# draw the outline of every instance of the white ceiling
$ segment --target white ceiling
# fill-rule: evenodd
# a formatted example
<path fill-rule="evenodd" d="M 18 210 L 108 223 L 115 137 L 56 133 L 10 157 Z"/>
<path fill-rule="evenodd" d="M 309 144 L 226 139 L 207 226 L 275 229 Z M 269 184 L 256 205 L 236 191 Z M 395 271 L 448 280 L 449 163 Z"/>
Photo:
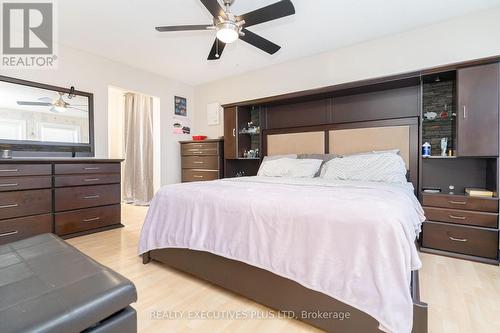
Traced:
<path fill-rule="evenodd" d="M 161 33 L 155 31 L 154 26 L 185 24 L 211 24 L 211 16 L 199 0 L 65 0 L 58 2 L 59 41 L 63 44 L 194 85 L 287 61 L 400 32 L 500 5 L 500 0 L 294 0 L 296 15 L 249 28 L 253 32 L 258 33 L 283 47 L 279 52 L 271 56 L 241 41 L 227 46 L 220 61 L 206 61 L 207 57 L 214 40 L 214 31 Z M 236 0 L 232 8 L 233 13 L 241 14 L 272 3 L 277 0 Z"/>

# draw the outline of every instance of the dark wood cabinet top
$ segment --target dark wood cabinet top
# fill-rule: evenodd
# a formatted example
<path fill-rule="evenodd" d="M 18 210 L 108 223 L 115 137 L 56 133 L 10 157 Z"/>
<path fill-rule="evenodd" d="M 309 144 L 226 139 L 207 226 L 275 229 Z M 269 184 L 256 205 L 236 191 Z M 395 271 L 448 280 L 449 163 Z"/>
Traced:
<path fill-rule="evenodd" d="M 193 143 L 199 143 L 216 142 L 220 142 L 224 141 L 224 138 L 217 138 L 219 139 L 214 139 L 196 140 L 191 140 L 179 141 L 180 144 Z"/>

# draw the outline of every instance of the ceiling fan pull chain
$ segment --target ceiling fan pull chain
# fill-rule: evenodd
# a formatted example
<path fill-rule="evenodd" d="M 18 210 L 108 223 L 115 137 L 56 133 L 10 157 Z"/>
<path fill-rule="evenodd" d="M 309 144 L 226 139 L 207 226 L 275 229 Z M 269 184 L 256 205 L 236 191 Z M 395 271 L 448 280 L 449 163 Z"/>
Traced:
<path fill-rule="evenodd" d="M 216 52 L 215 57 L 218 58 L 220 57 L 219 52 L 218 45 L 219 47 L 219 41 L 217 37 L 216 38 Z"/>

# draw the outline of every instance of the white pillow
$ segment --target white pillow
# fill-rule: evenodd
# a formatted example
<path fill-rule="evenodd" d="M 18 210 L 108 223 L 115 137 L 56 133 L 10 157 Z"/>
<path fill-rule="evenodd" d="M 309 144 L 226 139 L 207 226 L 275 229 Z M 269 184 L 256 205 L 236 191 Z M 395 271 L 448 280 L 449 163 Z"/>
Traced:
<path fill-rule="evenodd" d="M 398 183 L 403 184 L 407 183 L 406 174 L 407 170 L 404 161 L 398 154 L 392 153 L 381 153 L 375 154 L 353 155 L 341 158 L 337 158 L 325 163 L 321 172 L 321 177 L 326 179 L 337 180 L 345 180 L 368 181 L 377 182 Z"/>
<path fill-rule="evenodd" d="M 277 177 L 311 178 L 314 177 L 320 168 L 323 161 L 318 159 L 303 159 L 281 158 L 273 160 L 263 161 L 258 172 L 258 176 Z"/>

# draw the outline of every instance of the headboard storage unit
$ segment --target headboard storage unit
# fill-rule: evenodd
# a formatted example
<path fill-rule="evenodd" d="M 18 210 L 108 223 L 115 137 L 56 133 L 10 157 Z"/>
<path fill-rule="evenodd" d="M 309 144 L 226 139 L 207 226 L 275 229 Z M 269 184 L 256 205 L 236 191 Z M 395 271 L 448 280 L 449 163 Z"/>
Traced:
<path fill-rule="evenodd" d="M 345 154 L 374 150 L 399 149 L 409 171 L 409 176 L 425 209 L 439 214 L 429 214 L 424 230 L 422 251 L 485 262 L 498 263 L 498 218 L 499 209 L 498 196 L 500 167 L 499 156 L 500 136 L 499 132 L 500 116 L 500 57 L 493 57 L 387 77 L 361 81 L 224 105 L 225 159 L 225 177 L 256 174 L 263 156 L 296 153 L 330 153 Z M 249 119 L 256 120 L 257 115 L 260 128 L 257 138 L 243 137 L 240 130 Z M 494 192 L 493 198 L 472 198 L 465 195 L 465 188 L 481 188 Z M 256 149 L 259 144 L 260 158 L 244 158 L 244 150 Z M 424 158 L 421 153 L 424 141 L 432 145 L 431 156 Z M 449 202 L 462 208 L 450 215 L 444 204 Z M 441 197 L 433 197 L 423 191 L 431 188 L 441 191 Z M 446 156 L 441 156 L 441 141 L 445 142 Z M 493 218 L 488 225 L 484 225 L 483 219 Z M 445 219 L 448 215 L 457 216 L 456 220 Z M 485 204 L 489 210 L 480 211 Z"/>

